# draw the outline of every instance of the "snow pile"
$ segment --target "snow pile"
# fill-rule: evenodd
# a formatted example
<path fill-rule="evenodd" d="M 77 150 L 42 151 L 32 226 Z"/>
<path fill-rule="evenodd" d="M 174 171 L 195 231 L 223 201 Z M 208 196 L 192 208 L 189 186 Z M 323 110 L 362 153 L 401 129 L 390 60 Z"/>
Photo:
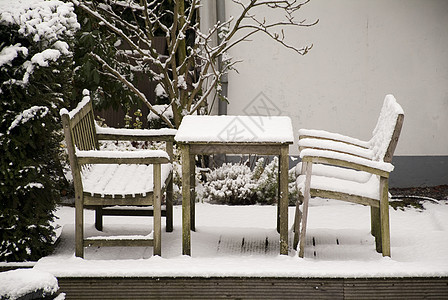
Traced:
<path fill-rule="evenodd" d="M 34 293 L 38 294 L 42 297 L 53 295 L 57 292 L 59 288 L 57 279 L 50 273 L 32 269 L 18 269 L 13 271 L 1 272 L 0 275 L 0 299 L 18 299 L 22 297 L 29 300 L 26 296 Z"/>

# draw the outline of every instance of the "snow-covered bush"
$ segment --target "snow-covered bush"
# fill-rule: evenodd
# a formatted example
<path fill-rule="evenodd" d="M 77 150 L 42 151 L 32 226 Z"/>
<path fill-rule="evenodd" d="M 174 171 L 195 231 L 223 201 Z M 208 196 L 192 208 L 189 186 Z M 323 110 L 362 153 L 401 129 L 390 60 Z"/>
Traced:
<path fill-rule="evenodd" d="M 256 191 L 258 200 L 259 203 L 266 204 L 270 204 L 277 203 L 278 199 L 277 191 L 278 183 L 278 159 L 276 156 L 269 164 L 265 165 L 265 160 L 262 156 L 262 158 L 258 159 L 255 166 L 253 175 L 253 179 L 257 182 L 257 187 Z"/>
<path fill-rule="evenodd" d="M 215 203 L 235 205 L 247 205 L 256 203 L 256 184 L 252 176 L 252 172 L 248 166 L 241 164 L 237 164 L 225 163 L 220 167 L 213 170 L 206 176 L 208 180 L 204 183 L 203 192 L 204 200 Z"/>
<path fill-rule="evenodd" d="M 273 204 L 278 203 L 278 196 L 277 192 L 278 188 L 278 171 L 279 163 L 278 158 L 279 157 L 275 156 L 270 163 L 266 163 L 264 158 L 262 157 L 257 160 L 253 173 L 253 178 L 257 183 L 257 187 L 256 191 L 257 195 L 257 202 L 261 204 Z M 289 202 L 289 205 L 294 205 L 298 198 L 298 193 L 295 182 L 296 180 L 295 167 L 288 171 L 288 188 L 289 194 L 288 198 Z"/>
<path fill-rule="evenodd" d="M 54 234 L 51 223 L 60 188 L 64 181 L 59 160 L 59 148 L 62 137 L 60 133 L 61 125 L 59 117 L 59 109 L 65 107 L 70 96 L 72 69 L 71 43 L 75 31 L 79 26 L 71 4 L 60 1 L 29 0 L 25 1 L 8 1 L 0 0 L 0 7 L 0 226 L 2 233 L 0 248 L 0 261 L 36 260 L 51 251 Z"/>
<path fill-rule="evenodd" d="M 207 176 L 207 180 L 200 189 L 202 198 L 206 201 L 224 204 L 239 205 L 252 204 L 256 203 L 261 204 L 273 204 L 278 203 L 278 157 L 274 157 L 269 163 L 265 159 L 262 157 L 257 160 L 253 172 L 246 164 L 234 164 L 228 163 L 211 171 Z M 288 172 L 289 205 L 294 205 L 297 200 L 298 195 L 295 183 L 296 177 L 294 168 Z"/>

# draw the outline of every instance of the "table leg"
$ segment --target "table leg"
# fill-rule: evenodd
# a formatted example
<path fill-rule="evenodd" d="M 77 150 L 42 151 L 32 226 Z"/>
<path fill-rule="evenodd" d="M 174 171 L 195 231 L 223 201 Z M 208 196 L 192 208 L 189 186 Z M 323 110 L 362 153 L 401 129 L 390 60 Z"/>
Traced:
<path fill-rule="evenodd" d="M 154 255 L 161 256 L 161 200 L 162 196 L 161 187 L 161 164 L 153 164 L 153 182 L 154 186 L 153 191 L 154 200 L 153 207 L 154 208 L 153 212 L 153 216 L 154 240 L 153 238 L 154 243 L 154 247 L 153 251 Z"/>
<path fill-rule="evenodd" d="M 279 163 L 280 177 L 279 182 L 280 196 L 279 203 L 280 225 L 280 254 L 288 255 L 288 192 L 288 184 L 289 154 L 289 146 L 287 145 L 281 148 L 281 154 L 279 158 Z"/>
<path fill-rule="evenodd" d="M 182 255 L 191 255 L 191 235 L 190 231 L 191 227 L 191 198 L 190 188 L 191 184 L 190 179 L 191 179 L 190 174 L 190 152 L 189 145 L 181 145 L 182 169 L 182 228 L 183 232 L 182 241 Z"/>
<path fill-rule="evenodd" d="M 195 178 L 195 155 L 190 155 L 189 164 L 190 162 L 190 222 L 191 230 L 195 232 Z"/>
<path fill-rule="evenodd" d="M 277 232 L 280 233 L 280 206 L 281 200 L 280 202 L 281 196 L 281 183 L 280 185 L 281 179 L 280 181 L 281 177 L 280 159 L 280 155 L 279 157 L 279 161 L 278 172 L 277 177 L 278 175 L 277 186 L 277 224 Z"/>
<path fill-rule="evenodd" d="M 170 174 L 170 179 L 166 188 L 166 232 L 172 232 L 173 230 L 173 173 Z M 171 161 L 173 162 L 174 158 L 173 151 L 173 142 L 171 141 L 166 141 L 166 152 L 167 152 L 169 156 Z"/>

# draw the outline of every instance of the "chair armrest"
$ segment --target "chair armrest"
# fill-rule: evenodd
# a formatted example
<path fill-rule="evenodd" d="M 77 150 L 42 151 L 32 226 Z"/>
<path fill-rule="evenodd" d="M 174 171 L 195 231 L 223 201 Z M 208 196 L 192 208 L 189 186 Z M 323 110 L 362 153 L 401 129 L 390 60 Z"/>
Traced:
<path fill-rule="evenodd" d="M 169 128 L 157 129 L 133 129 L 119 128 L 121 129 L 113 128 L 106 128 L 98 126 L 95 122 L 97 136 L 99 140 L 115 140 L 138 141 L 174 141 L 174 137 L 178 130 Z"/>
<path fill-rule="evenodd" d="M 369 148 L 370 144 L 370 142 L 368 141 L 364 141 L 351 137 L 343 135 L 322 130 L 321 130 L 300 129 L 299 132 L 299 139 L 310 138 L 329 140 L 340 142 L 353 145 L 364 148 Z"/>
<path fill-rule="evenodd" d="M 77 150 L 75 154 L 78 160 L 78 164 L 159 164 L 170 163 L 170 161 L 168 153 L 162 150 L 152 150 L 130 151 L 103 151 L 91 150 L 85 151 Z"/>
<path fill-rule="evenodd" d="M 309 148 L 323 150 L 328 150 L 337 152 L 344 153 L 369 159 L 373 159 L 373 151 L 360 146 L 343 142 L 332 140 L 317 138 L 303 138 L 298 141 L 299 151 L 302 151 Z"/>
<path fill-rule="evenodd" d="M 300 154 L 302 161 L 307 162 L 327 164 L 343 167 L 354 169 L 367 172 L 378 175 L 383 177 L 388 178 L 391 171 L 393 171 L 394 167 L 392 164 L 368 159 L 355 156 L 349 154 L 325 150 L 308 149 L 304 149 Z"/>

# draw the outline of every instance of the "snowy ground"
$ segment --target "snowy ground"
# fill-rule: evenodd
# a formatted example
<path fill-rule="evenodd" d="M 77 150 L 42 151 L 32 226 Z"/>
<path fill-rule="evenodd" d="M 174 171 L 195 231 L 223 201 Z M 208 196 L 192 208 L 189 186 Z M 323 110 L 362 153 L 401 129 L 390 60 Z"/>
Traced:
<path fill-rule="evenodd" d="M 170 233 L 162 232 L 162 257 L 152 257 L 152 248 L 87 248 L 84 259 L 74 258 L 74 209 L 69 207 L 58 208 L 59 223 L 63 226 L 61 240 L 55 253 L 38 261 L 34 269 L 49 272 L 58 277 L 72 276 L 236 276 L 319 277 L 448 276 L 448 206 L 445 202 L 438 204 L 427 202 L 423 211 L 411 208 L 404 210 L 391 210 L 391 230 L 392 258 L 384 258 L 374 250 L 374 238 L 370 234 L 370 209 L 363 206 L 334 201 L 314 200 L 309 212 L 309 225 L 305 258 L 301 260 L 291 248 L 288 256 L 279 256 L 278 236 L 276 229 L 276 206 L 228 206 L 205 204 L 197 204 L 196 226 L 197 231 L 192 233 L 192 257 L 181 256 L 181 206 L 174 206 L 174 231 Z M 106 234 L 148 234 L 152 226 L 152 219 L 147 217 L 105 217 L 104 228 Z M 95 235 L 93 211 L 86 211 L 86 235 Z M 293 220 L 294 208 L 290 206 L 289 215 L 290 227 Z"/>

